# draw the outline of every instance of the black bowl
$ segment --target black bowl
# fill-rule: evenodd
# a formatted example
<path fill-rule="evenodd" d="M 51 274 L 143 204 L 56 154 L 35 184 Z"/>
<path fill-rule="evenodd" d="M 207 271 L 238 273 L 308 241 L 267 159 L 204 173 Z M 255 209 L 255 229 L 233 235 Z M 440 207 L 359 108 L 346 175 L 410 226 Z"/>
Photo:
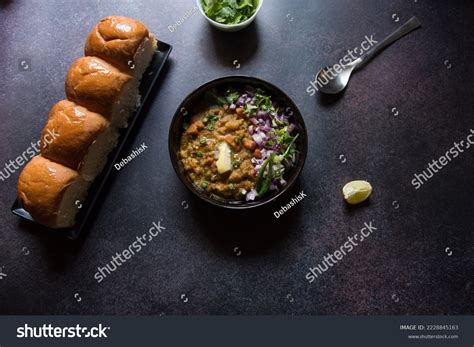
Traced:
<path fill-rule="evenodd" d="M 270 83 L 254 77 L 244 76 L 229 76 L 213 80 L 204 84 L 187 96 L 179 106 L 172 120 L 169 132 L 169 138 L 168 142 L 171 161 L 175 171 L 180 179 L 188 189 L 204 201 L 220 207 L 236 209 L 242 209 L 260 206 L 274 200 L 292 186 L 295 182 L 303 168 L 306 159 L 308 146 L 306 129 L 303 118 L 297 107 L 294 103 L 282 90 Z M 268 92 L 272 95 L 272 99 L 278 101 L 280 107 L 290 108 L 293 113 L 296 129 L 300 135 L 296 141 L 297 155 L 296 161 L 294 166 L 286 172 L 284 177 L 288 184 L 275 191 L 268 192 L 260 199 L 253 201 L 244 201 L 228 200 L 221 198 L 208 195 L 205 191 L 193 183 L 186 175 L 179 156 L 179 151 L 181 138 L 183 131 L 183 122 L 192 116 L 193 110 L 201 104 L 207 91 L 213 88 L 220 90 L 232 87 L 242 89 L 246 86 L 251 86 L 255 88 L 260 88 Z"/>

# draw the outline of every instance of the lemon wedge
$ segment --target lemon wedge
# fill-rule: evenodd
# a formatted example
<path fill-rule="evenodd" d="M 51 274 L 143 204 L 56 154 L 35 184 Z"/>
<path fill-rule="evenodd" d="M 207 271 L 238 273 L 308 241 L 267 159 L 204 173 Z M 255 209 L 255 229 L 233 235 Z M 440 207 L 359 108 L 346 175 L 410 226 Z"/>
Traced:
<path fill-rule="evenodd" d="M 347 183 L 342 189 L 342 192 L 347 203 L 352 204 L 358 204 L 366 200 L 370 195 L 372 191 L 372 187 L 370 183 L 366 181 L 362 180 L 356 180 Z"/>

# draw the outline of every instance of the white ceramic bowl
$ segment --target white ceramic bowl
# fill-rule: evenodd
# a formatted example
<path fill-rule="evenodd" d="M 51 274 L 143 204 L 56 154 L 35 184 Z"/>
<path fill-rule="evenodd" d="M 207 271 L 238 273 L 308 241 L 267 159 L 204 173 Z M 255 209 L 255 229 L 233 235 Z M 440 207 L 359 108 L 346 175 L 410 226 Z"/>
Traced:
<path fill-rule="evenodd" d="M 197 4 L 197 6 L 202 15 L 206 18 L 211 25 L 218 29 L 223 31 L 232 32 L 244 29 L 248 26 L 253 22 L 263 3 L 263 0 L 259 0 L 259 2 L 256 10 L 252 16 L 248 19 L 240 23 L 236 24 L 229 24 L 231 25 L 219 23 L 215 21 L 208 17 L 207 16 L 204 11 L 201 4 L 201 0 L 196 0 Z"/>

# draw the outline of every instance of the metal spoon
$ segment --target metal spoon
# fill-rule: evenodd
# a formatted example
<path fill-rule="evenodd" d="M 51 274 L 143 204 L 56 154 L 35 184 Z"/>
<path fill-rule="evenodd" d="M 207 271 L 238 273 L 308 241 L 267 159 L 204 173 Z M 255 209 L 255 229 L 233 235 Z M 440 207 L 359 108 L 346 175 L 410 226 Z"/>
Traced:
<path fill-rule="evenodd" d="M 416 17 L 413 17 L 383 40 L 377 44 L 369 51 L 357 59 L 348 64 L 342 66 L 342 70 L 335 75 L 332 67 L 326 67 L 320 70 L 317 75 L 318 88 L 322 93 L 331 94 L 336 94 L 344 90 L 348 83 L 353 70 L 360 67 L 370 60 L 374 56 L 386 47 L 409 33 L 422 25 Z"/>

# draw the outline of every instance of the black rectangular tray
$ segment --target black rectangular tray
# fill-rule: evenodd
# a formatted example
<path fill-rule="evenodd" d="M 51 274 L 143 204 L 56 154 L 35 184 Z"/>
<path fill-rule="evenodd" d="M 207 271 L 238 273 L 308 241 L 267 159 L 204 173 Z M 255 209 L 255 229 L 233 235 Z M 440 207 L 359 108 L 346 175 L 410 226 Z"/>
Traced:
<path fill-rule="evenodd" d="M 122 148 L 128 138 L 132 132 L 137 119 L 140 117 L 144 106 L 150 93 L 172 50 L 172 46 L 166 43 L 158 41 L 158 47 L 148 68 L 143 75 L 139 89 L 141 96 L 141 104 L 137 109 L 130 117 L 128 128 L 121 129 L 117 147 L 109 154 L 107 162 L 101 174 L 95 180 L 90 188 L 86 200 L 80 205 L 80 210 L 76 217 L 76 222 L 74 226 L 70 228 L 61 229 L 61 234 L 70 239 L 74 240 L 78 238 L 85 225 L 102 190 L 113 168 L 121 153 Z M 38 224 L 26 210 L 22 206 L 18 200 L 15 200 L 11 210 L 14 214 L 25 220 Z"/>

